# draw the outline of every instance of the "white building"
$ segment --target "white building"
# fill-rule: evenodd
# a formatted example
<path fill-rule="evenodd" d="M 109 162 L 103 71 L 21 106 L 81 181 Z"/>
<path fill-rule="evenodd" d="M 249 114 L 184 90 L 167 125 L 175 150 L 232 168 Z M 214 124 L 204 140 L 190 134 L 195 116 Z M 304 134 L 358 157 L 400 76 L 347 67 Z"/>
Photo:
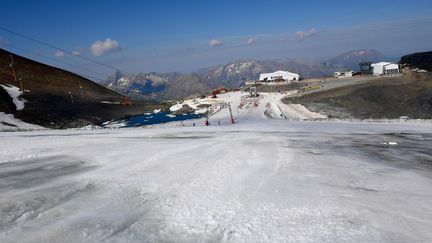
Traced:
<path fill-rule="evenodd" d="M 278 70 L 280 71 L 278 71 L 271 73 L 264 73 L 260 74 L 259 81 L 264 82 L 272 82 L 281 80 L 286 81 L 297 81 L 300 79 L 300 75 L 295 73 L 293 73 L 286 71 Z"/>
<path fill-rule="evenodd" d="M 341 78 L 351 77 L 355 74 L 354 73 L 353 71 L 343 71 L 339 72 L 334 72 L 334 77 Z"/>
<path fill-rule="evenodd" d="M 388 62 L 381 62 L 377 63 L 371 64 L 371 66 L 373 69 L 373 74 L 375 75 L 394 74 L 400 73 L 400 69 L 398 64 L 396 64 Z"/>

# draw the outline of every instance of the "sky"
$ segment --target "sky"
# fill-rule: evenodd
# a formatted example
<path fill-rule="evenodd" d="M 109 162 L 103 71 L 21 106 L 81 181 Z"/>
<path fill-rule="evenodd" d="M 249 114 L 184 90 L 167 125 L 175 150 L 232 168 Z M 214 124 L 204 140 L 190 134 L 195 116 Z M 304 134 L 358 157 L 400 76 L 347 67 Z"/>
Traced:
<path fill-rule="evenodd" d="M 264 59 L 283 58 L 324 60 L 347 51 L 365 48 L 378 50 L 390 59 L 414 52 L 432 50 L 432 0 L 406 1 L 397 0 L 329 1 L 308 0 L 296 1 L 265 0 L 259 1 L 200 0 L 179 1 L 169 0 L 149 1 L 74 0 L 51 1 L 43 0 L 33 1 L 3 0 L 0 19 L 0 47 L 24 56 L 52 65 L 97 78 L 102 79 L 113 73 L 112 69 L 88 61 L 78 57 L 83 56 L 129 73 L 146 72 L 190 72 L 205 67 L 221 64 L 240 59 Z M 71 52 L 59 51 L 10 33 L 6 29 Z"/>

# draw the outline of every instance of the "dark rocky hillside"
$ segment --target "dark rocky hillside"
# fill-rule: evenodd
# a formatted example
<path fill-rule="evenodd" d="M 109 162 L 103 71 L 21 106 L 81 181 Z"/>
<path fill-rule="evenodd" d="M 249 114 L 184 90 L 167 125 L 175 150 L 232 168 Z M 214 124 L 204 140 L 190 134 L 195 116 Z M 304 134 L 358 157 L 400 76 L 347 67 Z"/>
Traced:
<path fill-rule="evenodd" d="M 32 123 L 47 127 L 56 128 L 64 128 L 82 126 L 96 123 L 115 118 L 119 118 L 128 115 L 140 113 L 150 110 L 158 105 L 145 102 L 140 102 L 131 107 L 126 107 L 119 104 L 111 104 L 101 103 L 102 101 L 117 102 L 123 102 L 124 96 L 119 94 L 96 83 L 73 73 L 37 62 L 14 54 L 0 48 L 0 84 L 20 87 L 20 83 L 14 81 L 12 74 L 12 70 L 9 66 L 11 60 L 10 55 L 14 56 L 13 57 L 17 78 L 22 77 L 22 83 L 25 91 L 22 97 L 27 101 L 23 110 L 17 111 L 11 99 L 6 91 L 0 87 L 0 111 L 11 114 L 25 122 Z"/>
<path fill-rule="evenodd" d="M 426 70 L 432 72 L 432 51 L 428 52 L 415 53 L 401 57 L 400 64 L 408 64 L 410 68 L 417 68 Z"/>

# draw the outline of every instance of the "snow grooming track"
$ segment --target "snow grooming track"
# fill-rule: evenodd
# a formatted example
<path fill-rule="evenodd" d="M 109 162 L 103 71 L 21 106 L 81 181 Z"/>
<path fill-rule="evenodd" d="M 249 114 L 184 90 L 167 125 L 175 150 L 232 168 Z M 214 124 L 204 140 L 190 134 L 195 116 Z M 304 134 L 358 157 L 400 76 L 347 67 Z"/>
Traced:
<path fill-rule="evenodd" d="M 285 119 L 286 117 L 283 113 L 278 105 L 274 102 L 271 102 L 266 105 L 266 109 L 264 114 L 269 118 L 274 119 Z"/>
<path fill-rule="evenodd" d="M 259 152 L 254 147 L 250 147 L 252 154 L 245 155 L 252 158 L 261 158 L 263 167 L 259 170 L 262 174 L 258 177 L 253 178 L 254 181 L 249 181 L 244 184 L 250 186 L 254 189 L 248 189 L 248 192 L 243 200 L 242 206 L 231 219 L 227 226 L 223 236 L 223 241 L 246 242 L 248 238 L 256 242 L 256 240 L 267 240 L 269 239 L 258 239 L 250 236 L 260 231 L 267 230 L 273 226 L 268 224 L 263 228 L 254 230 L 248 222 L 252 221 L 256 218 L 250 214 L 250 210 L 256 206 L 251 201 L 260 191 L 265 184 L 269 182 L 270 179 L 278 173 L 283 163 L 289 163 L 291 157 L 287 156 L 283 157 L 279 146 L 274 145 L 281 145 L 279 141 L 272 136 L 269 136 L 263 141 L 256 142 L 259 144 L 265 143 L 264 149 L 266 153 L 275 148 L 277 156 L 273 166 L 268 165 L 270 162 L 265 154 L 259 156 Z M 266 233 L 259 233 L 262 235 Z M 284 142 L 284 146 L 286 146 Z"/>
<path fill-rule="evenodd" d="M 251 156 L 247 146 L 249 142 L 236 139 L 236 133 L 227 135 L 229 138 L 222 148 L 215 147 L 202 149 L 202 153 L 212 158 L 212 163 L 208 164 L 204 162 L 208 169 L 189 177 L 191 181 L 184 185 L 180 185 L 172 190 L 180 194 L 172 199 L 168 198 L 162 205 L 171 205 L 166 209 L 162 207 L 161 211 L 167 223 L 165 233 L 162 238 L 169 241 L 179 240 L 189 241 L 192 234 L 192 239 L 198 241 L 212 241 L 221 239 L 230 232 L 226 227 L 231 223 L 232 219 L 254 193 L 253 191 L 244 189 L 251 186 L 258 190 L 262 185 L 274 172 L 273 170 L 269 171 L 269 175 L 263 175 L 250 180 L 252 174 L 258 173 L 258 171 L 268 170 L 268 165 L 266 162 L 266 156 L 257 151 L 250 149 L 253 153 L 254 163 L 251 163 L 247 158 Z M 224 151 L 227 145 L 231 151 Z M 168 216 L 163 212 L 169 212 Z"/>
<path fill-rule="evenodd" d="M 200 170 L 188 175 L 189 181 L 183 184 L 177 185 L 171 190 L 175 197 L 168 197 L 166 204 L 168 208 L 162 207 L 161 212 L 166 223 L 166 228 L 162 233 L 162 239 L 170 241 L 209 241 L 219 240 L 223 231 L 223 221 L 229 218 L 227 213 L 236 211 L 239 206 L 238 194 L 237 189 L 233 184 L 234 177 L 230 174 L 233 172 L 234 162 L 230 157 L 224 157 L 227 153 L 223 147 L 213 145 L 205 144 L 198 148 L 204 156 L 201 165 L 193 165 L 199 166 Z M 230 147 L 234 146 L 233 142 L 227 141 L 226 145 Z M 229 191 L 230 188 L 235 191 Z"/>

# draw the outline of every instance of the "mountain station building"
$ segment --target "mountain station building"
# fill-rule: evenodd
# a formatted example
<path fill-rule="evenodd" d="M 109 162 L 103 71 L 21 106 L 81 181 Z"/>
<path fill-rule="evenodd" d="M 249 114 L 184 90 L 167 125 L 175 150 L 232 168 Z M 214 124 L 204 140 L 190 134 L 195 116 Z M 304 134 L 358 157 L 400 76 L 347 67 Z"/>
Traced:
<path fill-rule="evenodd" d="M 271 73 L 264 73 L 260 74 L 259 81 L 262 82 L 274 82 L 293 81 L 297 81 L 300 79 L 300 75 L 298 74 L 286 71 L 278 70 L 280 71 L 278 71 Z"/>
<path fill-rule="evenodd" d="M 400 73 L 400 68 L 398 64 L 387 62 L 378 62 L 380 63 L 375 63 L 371 64 L 371 66 L 373 70 L 373 74 L 376 75 L 396 74 Z"/>

